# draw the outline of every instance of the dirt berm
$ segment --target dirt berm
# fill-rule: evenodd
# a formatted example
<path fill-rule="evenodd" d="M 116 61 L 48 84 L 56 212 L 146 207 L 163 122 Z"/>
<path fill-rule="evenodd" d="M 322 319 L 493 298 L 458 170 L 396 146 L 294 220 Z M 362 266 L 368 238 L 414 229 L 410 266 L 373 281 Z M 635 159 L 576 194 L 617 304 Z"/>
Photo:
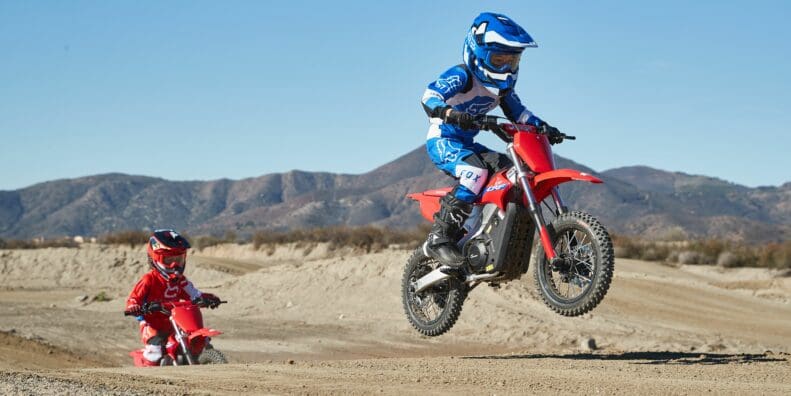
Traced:
<path fill-rule="evenodd" d="M 232 365 L 146 369 L 132 368 L 127 352 L 138 347 L 136 322 L 121 315 L 126 294 L 145 269 L 144 250 L 85 244 L 80 249 L 0 250 L 0 394 L 236 393 L 454 393 L 520 394 L 525 393 L 734 393 L 791 394 L 791 278 L 779 272 L 761 269 L 723 269 L 701 266 L 674 268 L 659 264 L 617 259 L 615 280 L 605 300 L 593 313 L 577 318 L 559 317 L 537 300 L 530 274 L 497 290 L 482 285 L 471 293 L 456 326 L 446 335 L 429 340 L 412 330 L 403 314 L 400 299 L 400 276 L 409 251 L 395 249 L 370 254 L 328 249 L 327 245 L 254 249 L 248 245 L 222 245 L 191 254 L 187 274 L 198 287 L 227 299 L 229 303 L 204 314 L 206 324 L 225 332 L 212 342 L 230 358 Z M 590 337 L 596 340 L 597 350 L 580 349 Z"/>

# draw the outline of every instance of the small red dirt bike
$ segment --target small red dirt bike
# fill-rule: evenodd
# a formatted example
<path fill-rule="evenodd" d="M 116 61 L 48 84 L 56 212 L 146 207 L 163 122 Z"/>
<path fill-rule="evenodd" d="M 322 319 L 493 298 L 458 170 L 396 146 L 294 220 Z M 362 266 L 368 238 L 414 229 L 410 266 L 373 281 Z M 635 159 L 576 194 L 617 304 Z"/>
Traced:
<path fill-rule="evenodd" d="M 572 169 L 556 169 L 546 131 L 530 125 L 498 123 L 499 117 L 487 116 L 477 121 L 479 129 L 492 131 L 507 144 L 506 153 L 513 163 L 512 167 L 500 171 L 492 176 L 464 226 L 467 234 L 457 243 L 466 261 L 457 269 L 452 269 L 427 256 L 421 246 L 408 259 L 402 281 L 402 297 L 404 309 L 411 324 L 421 333 L 428 336 L 438 336 L 449 330 L 457 320 L 468 292 L 484 281 L 496 287 L 505 282 L 519 278 L 527 272 L 532 254 L 535 265 L 535 283 L 544 302 L 557 313 L 567 316 L 578 316 L 590 311 L 600 303 L 608 290 L 614 272 L 614 258 L 612 241 L 605 227 L 595 217 L 580 211 L 571 211 L 565 206 L 557 189 L 558 184 L 576 180 L 602 184 L 600 178 Z M 449 187 L 406 195 L 419 202 L 422 216 L 431 221 L 440 207 L 440 198 L 450 191 Z M 565 139 L 574 140 L 573 136 L 561 135 Z"/>
<path fill-rule="evenodd" d="M 176 365 L 217 364 L 226 364 L 227 360 L 220 350 L 214 349 L 210 342 L 211 337 L 222 334 L 220 331 L 204 327 L 200 303 L 196 304 L 188 301 L 165 302 L 150 302 L 143 305 L 142 314 L 160 312 L 167 315 L 172 327 L 172 331 L 166 343 L 165 353 L 160 362 L 160 366 Z M 142 367 L 146 366 L 143 361 L 143 348 L 128 353 L 134 360 L 135 366 Z M 128 312 L 124 315 L 131 316 Z"/>

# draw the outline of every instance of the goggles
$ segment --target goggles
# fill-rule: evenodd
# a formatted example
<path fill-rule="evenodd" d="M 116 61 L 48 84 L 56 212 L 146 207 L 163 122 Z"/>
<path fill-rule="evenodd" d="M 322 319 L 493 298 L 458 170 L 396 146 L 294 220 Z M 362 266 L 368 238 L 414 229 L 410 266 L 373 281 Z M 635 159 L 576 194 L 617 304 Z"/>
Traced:
<path fill-rule="evenodd" d="M 183 268 L 186 262 L 186 253 L 181 255 L 169 256 L 164 256 L 159 264 L 163 267 L 172 270 Z"/>
<path fill-rule="evenodd" d="M 509 71 L 513 72 L 517 70 L 518 68 L 521 56 L 521 53 L 515 53 L 491 52 L 488 57 L 487 62 L 495 71 L 500 72 L 505 72 Z"/>

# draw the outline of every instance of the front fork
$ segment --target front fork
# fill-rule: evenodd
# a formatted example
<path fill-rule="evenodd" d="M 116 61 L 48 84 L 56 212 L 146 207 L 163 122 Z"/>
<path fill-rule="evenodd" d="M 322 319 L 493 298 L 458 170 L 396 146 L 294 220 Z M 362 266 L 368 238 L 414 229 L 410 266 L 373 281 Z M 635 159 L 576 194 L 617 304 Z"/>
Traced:
<path fill-rule="evenodd" d="M 508 144 L 507 151 L 513 163 L 516 170 L 518 180 L 524 192 L 529 211 L 535 224 L 539 231 L 539 235 L 547 258 L 554 266 L 556 261 L 557 255 L 554 249 L 554 245 L 546 226 L 540 207 L 537 202 L 529 183 L 527 170 L 525 170 L 521 160 L 516 154 L 512 144 Z M 566 210 L 556 189 L 553 189 L 552 194 L 559 212 L 563 214 Z"/>
<path fill-rule="evenodd" d="M 180 346 L 189 365 L 194 365 L 195 363 L 189 348 L 187 344 L 187 338 L 184 332 L 177 324 L 171 315 L 170 319 L 172 326 L 174 330 L 174 336 L 176 340 Z M 177 362 L 177 353 L 174 357 L 174 362 Z"/>

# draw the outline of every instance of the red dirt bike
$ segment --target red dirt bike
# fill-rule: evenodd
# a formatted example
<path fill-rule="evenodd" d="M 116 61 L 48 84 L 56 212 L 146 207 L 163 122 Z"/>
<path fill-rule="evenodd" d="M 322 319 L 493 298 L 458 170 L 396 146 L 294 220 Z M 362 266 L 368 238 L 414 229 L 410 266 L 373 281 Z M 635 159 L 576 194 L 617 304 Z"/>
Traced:
<path fill-rule="evenodd" d="M 143 305 L 142 314 L 157 312 L 167 315 L 172 327 L 172 331 L 166 343 L 166 352 L 160 362 L 160 366 L 174 365 L 217 364 L 226 364 L 227 360 L 220 350 L 214 349 L 210 342 L 210 338 L 223 333 L 216 330 L 204 327 L 202 315 L 200 309 L 204 305 L 199 302 L 195 304 L 187 301 L 161 303 L 157 302 L 150 302 Z M 146 366 L 143 362 L 143 348 L 128 353 L 134 360 L 135 366 L 142 367 Z M 126 317 L 133 315 L 125 312 Z M 219 303 L 226 303 L 226 300 Z"/>
<path fill-rule="evenodd" d="M 484 281 L 496 287 L 505 282 L 520 278 L 528 270 L 532 252 L 535 269 L 535 283 L 544 302 L 557 313 L 567 316 L 578 316 L 590 311 L 600 303 L 608 290 L 614 272 L 614 258 L 612 241 L 605 227 L 595 217 L 580 211 L 571 211 L 565 206 L 557 189 L 558 184 L 576 180 L 602 184 L 600 178 L 572 169 L 556 169 L 546 130 L 529 125 L 498 123 L 500 117 L 486 116 L 476 122 L 479 129 L 491 131 L 507 144 L 506 153 L 514 165 L 493 175 L 464 226 L 466 234 L 457 244 L 466 260 L 459 269 L 452 269 L 427 256 L 421 246 L 408 259 L 402 281 L 402 300 L 407 317 L 415 329 L 426 336 L 438 336 L 449 330 L 457 320 L 468 292 Z M 440 207 L 439 199 L 450 191 L 449 187 L 406 195 L 419 202 L 422 216 L 431 221 Z M 573 140 L 573 136 L 561 135 L 564 139 Z M 545 221 L 545 216 L 551 216 L 551 221 Z"/>

